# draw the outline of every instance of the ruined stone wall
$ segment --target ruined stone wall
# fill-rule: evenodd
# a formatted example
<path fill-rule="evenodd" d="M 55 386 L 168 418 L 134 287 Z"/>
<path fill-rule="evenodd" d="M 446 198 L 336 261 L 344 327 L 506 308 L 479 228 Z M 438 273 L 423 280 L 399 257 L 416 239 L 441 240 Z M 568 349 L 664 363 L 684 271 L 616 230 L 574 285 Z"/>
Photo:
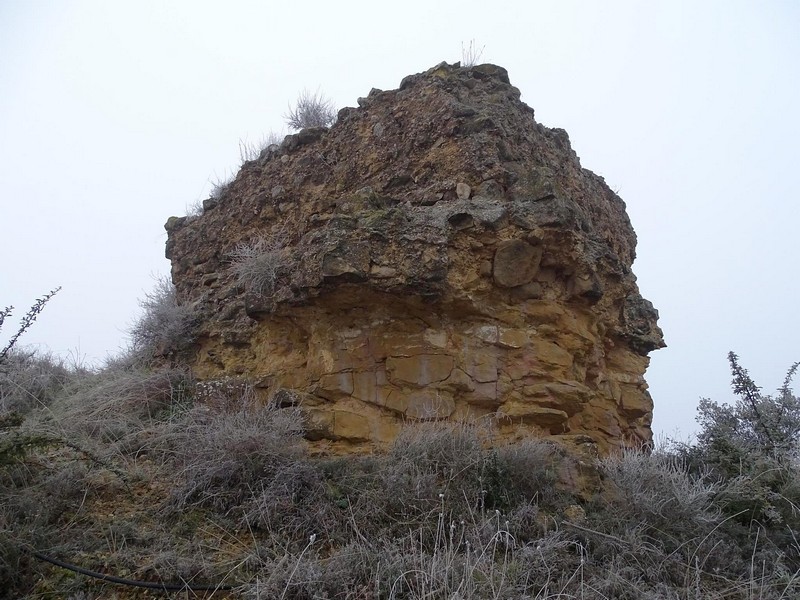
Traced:
<path fill-rule="evenodd" d="M 221 198 L 206 201 L 202 216 L 169 219 L 167 250 L 180 300 L 196 306 L 201 324 L 191 363 L 199 378 L 245 377 L 266 397 L 300 404 L 308 416 L 309 437 L 343 449 L 386 446 L 406 419 L 484 419 L 503 438 L 518 439 L 535 433 L 594 443 L 602 450 L 650 441 L 652 404 L 644 378 L 649 352 L 664 345 L 655 309 L 639 295 L 632 269 L 636 239 L 621 199 L 597 176 L 582 168 L 565 131 L 540 126 L 501 66 L 484 65 L 468 68 L 444 64 L 404 79 L 397 91 L 373 90 L 353 108 L 342 109 L 332 129 L 307 129 L 264 151 L 258 160 L 246 163 Z"/>

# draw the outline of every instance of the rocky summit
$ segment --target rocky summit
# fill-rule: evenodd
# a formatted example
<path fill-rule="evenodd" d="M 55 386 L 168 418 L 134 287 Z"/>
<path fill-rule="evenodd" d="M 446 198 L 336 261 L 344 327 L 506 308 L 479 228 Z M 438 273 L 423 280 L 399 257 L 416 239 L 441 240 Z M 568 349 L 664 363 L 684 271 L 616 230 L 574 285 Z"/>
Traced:
<path fill-rule="evenodd" d="M 468 67 L 443 63 L 419 74 L 406 77 L 394 91 L 371 90 L 354 108 L 343 108 L 332 128 L 307 128 L 264 150 L 257 160 L 245 162 L 234 180 L 204 202 L 202 215 L 169 218 L 167 252 L 180 303 L 193 307 L 199 325 L 189 362 L 200 381 L 248 381 L 265 400 L 299 405 L 306 415 L 307 437 L 321 448 L 343 452 L 387 447 L 405 421 L 443 419 L 486 422 L 499 439 L 511 441 L 538 434 L 596 448 L 600 453 L 650 442 L 653 405 L 644 378 L 649 352 L 664 346 L 655 308 L 639 294 L 632 268 L 637 240 L 621 199 L 596 175 L 582 167 L 565 131 L 541 126 L 502 67 L 488 64 Z"/>

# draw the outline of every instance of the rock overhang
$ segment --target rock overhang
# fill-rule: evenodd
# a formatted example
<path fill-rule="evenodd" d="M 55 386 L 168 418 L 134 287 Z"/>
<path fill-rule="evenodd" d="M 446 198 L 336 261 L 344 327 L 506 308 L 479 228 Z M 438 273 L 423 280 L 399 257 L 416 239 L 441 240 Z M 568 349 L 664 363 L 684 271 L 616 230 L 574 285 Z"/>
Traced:
<path fill-rule="evenodd" d="M 333 128 L 304 130 L 265 150 L 257 161 L 246 162 L 222 198 L 206 203 L 204 215 L 169 220 L 167 250 L 180 300 L 197 305 L 202 326 L 190 361 L 201 379 L 237 375 L 253 380 L 266 398 L 289 390 L 306 412 L 312 437 L 348 446 L 388 444 L 406 419 L 481 419 L 491 421 L 503 438 L 536 435 L 592 437 L 601 449 L 650 442 L 652 405 L 644 378 L 649 352 L 664 345 L 654 307 L 640 296 L 631 270 L 637 241 L 622 201 L 598 176 L 582 168 L 565 131 L 540 126 L 501 66 L 484 65 L 468 68 L 443 63 L 423 73 L 406 77 L 397 90 L 373 90 L 353 108 L 342 109 Z M 235 248 L 264 239 L 271 284 L 255 288 L 232 265 Z"/>

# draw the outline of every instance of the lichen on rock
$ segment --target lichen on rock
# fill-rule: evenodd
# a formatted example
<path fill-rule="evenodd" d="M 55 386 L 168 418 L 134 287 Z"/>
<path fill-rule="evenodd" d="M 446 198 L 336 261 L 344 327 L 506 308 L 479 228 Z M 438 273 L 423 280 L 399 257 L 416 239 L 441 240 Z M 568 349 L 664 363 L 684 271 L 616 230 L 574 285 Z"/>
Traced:
<path fill-rule="evenodd" d="M 201 306 L 202 332 L 193 350 L 193 367 L 198 377 L 246 376 L 266 399 L 278 393 L 294 397 L 308 416 L 309 437 L 343 447 L 384 447 L 395 438 L 404 419 L 489 419 L 502 439 L 544 434 L 565 439 L 592 438 L 601 451 L 651 441 L 652 404 L 644 377 L 650 351 L 664 346 L 654 307 L 640 296 L 632 270 L 636 240 L 622 200 L 598 176 L 582 168 L 565 131 L 539 125 L 503 68 L 493 65 L 467 67 L 443 63 L 423 73 L 406 77 L 397 90 L 374 90 L 354 108 L 341 109 L 335 126 L 301 131 L 244 165 L 221 200 L 196 218 L 168 220 L 167 254 L 180 299 Z M 267 277 L 268 285 L 246 286 L 236 252 L 259 245 L 281 258 Z"/>

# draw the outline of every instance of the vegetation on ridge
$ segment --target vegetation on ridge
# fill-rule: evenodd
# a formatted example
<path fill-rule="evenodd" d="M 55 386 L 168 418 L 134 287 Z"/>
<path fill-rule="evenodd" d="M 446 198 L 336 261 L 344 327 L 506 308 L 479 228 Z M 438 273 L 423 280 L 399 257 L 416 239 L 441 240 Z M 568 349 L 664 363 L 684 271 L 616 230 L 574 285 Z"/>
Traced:
<path fill-rule="evenodd" d="M 155 315 L 177 315 L 145 302 L 146 316 L 136 325 L 132 355 L 94 372 L 67 365 L 49 356 L 11 349 L 0 369 L 0 598 L 108 598 L 113 586 L 36 560 L 27 551 L 35 550 L 90 569 L 137 580 L 233 586 L 233 591 L 206 592 L 205 597 L 310 599 L 315 598 L 493 598 L 707 598 L 778 599 L 796 597 L 800 591 L 800 481 L 798 465 L 799 404 L 789 385 L 798 365 L 793 365 L 777 395 L 763 395 L 732 353 L 729 357 L 738 401 L 730 406 L 703 400 L 699 410 L 700 433 L 695 444 L 671 444 L 650 453 L 629 451 L 592 463 L 572 458 L 550 442 L 531 440 L 515 445 L 491 447 L 491 431 L 477 424 L 423 422 L 408 426 L 387 454 L 343 458 L 309 455 L 303 440 L 304 421 L 298 408 L 258 404 L 245 381 L 195 382 L 180 368 L 160 366 L 151 359 L 165 343 L 152 334 Z M 144 597 L 148 592 L 113 585 L 119 597 Z M 171 303 L 169 293 L 152 297 Z"/>

